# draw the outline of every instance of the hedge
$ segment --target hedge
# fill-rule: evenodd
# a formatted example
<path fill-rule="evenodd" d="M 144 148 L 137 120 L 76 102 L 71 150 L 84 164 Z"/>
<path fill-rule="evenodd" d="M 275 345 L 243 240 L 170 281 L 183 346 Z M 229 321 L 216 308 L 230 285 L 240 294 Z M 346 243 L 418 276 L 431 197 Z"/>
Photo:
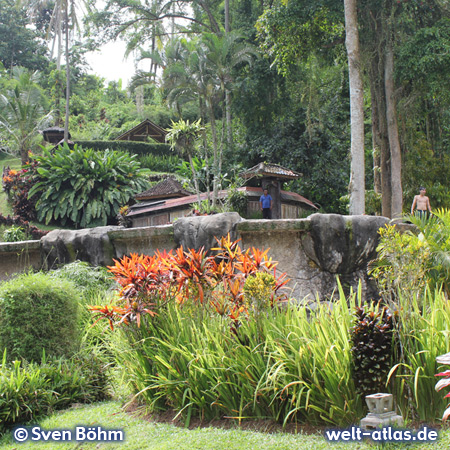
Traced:
<path fill-rule="evenodd" d="M 127 151 L 131 153 L 140 155 L 151 154 L 160 156 L 171 155 L 175 154 L 171 150 L 168 144 L 142 142 L 134 141 L 123 141 L 117 140 L 111 141 L 86 140 L 82 141 L 73 141 L 84 148 L 92 148 L 95 150 L 104 150 L 109 149 Z"/>

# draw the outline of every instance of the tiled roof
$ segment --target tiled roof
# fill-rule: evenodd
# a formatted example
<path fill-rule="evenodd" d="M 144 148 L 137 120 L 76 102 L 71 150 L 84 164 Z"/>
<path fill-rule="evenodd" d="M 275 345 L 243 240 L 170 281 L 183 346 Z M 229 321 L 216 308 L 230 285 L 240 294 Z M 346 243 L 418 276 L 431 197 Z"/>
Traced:
<path fill-rule="evenodd" d="M 179 198 L 172 198 L 165 200 L 150 202 L 146 204 L 139 203 L 131 207 L 128 215 L 129 217 L 143 215 L 141 214 L 152 213 L 158 211 L 174 209 L 180 209 L 198 201 L 196 194 Z M 282 200 L 302 203 L 314 209 L 319 209 L 311 201 L 296 193 L 285 191 L 281 191 L 281 196 Z M 258 198 L 262 195 L 262 189 L 258 187 L 242 187 L 237 190 L 245 193 L 247 197 L 254 196 Z M 226 197 L 228 193 L 227 189 L 218 191 L 218 198 L 222 199 Z M 200 200 L 205 200 L 208 198 L 207 193 L 200 193 Z"/>
<path fill-rule="evenodd" d="M 241 173 L 240 176 L 246 179 L 251 178 L 257 176 L 266 176 L 284 179 L 293 179 L 300 178 L 301 174 L 290 169 L 288 169 L 276 164 L 261 162 L 255 166 Z"/>
<path fill-rule="evenodd" d="M 138 200 L 145 200 L 161 198 L 183 197 L 192 195 L 192 193 L 184 189 L 180 182 L 174 178 L 170 177 L 162 181 L 146 191 L 139 194 L 134 197 Z"/>

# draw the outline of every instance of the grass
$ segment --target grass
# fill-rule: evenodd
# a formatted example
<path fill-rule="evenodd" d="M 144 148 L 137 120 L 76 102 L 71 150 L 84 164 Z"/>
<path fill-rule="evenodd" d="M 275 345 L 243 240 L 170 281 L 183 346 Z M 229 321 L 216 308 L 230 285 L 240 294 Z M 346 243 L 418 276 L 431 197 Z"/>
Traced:
<path fill-rule="evenodd" d="M 389 449 L 418 448 L 422 449 L 447 450 L 450 446 L 450 434 L 448 430 L 441 433 L 440 440 L 433 442 L 420 444 L 410 447 L 400 444 L 392 444 L 378 445 L 368 442 L 342 442 L 330 444 L 321 434 L 312 434 L 265 433 L 243 430 L 238 428 L 224 429 L 211 427 L 191 429 L 180 428 L 170 424 L 151 422 L 122 411 L 118 401 L 109 401 L 65 410 L 43 420 L 39 424 L 43 430 L 60 429 L 67 429 L 72 430 L 77 426 L 100 426 L 104 429 L 122 429 L 125 433 L 125 441 L 120 443 L 56 442 L 39 443 L 33 442 L 15 443 L 8 432 L 0 441 L 0 450 L 24 450 L 47 449 L 58 450 L 81 449 L 160 450 L 192 450 L 197 449 L 220 450 L 276 450 L 299 450 L 319 450 L 332 448 L 338 450 L 356 450 L 382 448 Z"/>

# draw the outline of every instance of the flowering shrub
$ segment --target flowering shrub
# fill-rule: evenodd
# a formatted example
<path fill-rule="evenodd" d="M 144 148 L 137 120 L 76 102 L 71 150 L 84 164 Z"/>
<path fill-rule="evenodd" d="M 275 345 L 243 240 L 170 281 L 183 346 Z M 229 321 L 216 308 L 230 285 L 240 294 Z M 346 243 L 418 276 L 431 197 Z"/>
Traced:
<path fill-rule="evenodd" d="M 24 220 L 30 221 L 36 219 L 36 205 L 37 197 L 33 196 L 29 197 L 29 193 L 36 181 L 36 172 L 38 163 L 34 160 L 29 164 L 27 164 L 22 170 L 16 170 L 7 168 L 4 172 L 2 179 L 2 185 L 4 190 L 7 194 L 8 198 L 11 203 L 15 215 L 20 217 Z"/>
<path fill-rule="evenodd" d="M 108 320 L 111 328 L 122 323 L 127 324 L 136 323 L 140 328 L 143 317 L 153 317 L 170 302 L 175 302 L 180 308 L 190 308 L 200 306 L 221 316 L 226 316 L 232 320 L 232 330 L 236 332 L 240 320 L 249 317 L 255 309 L 261 309 L 262 305 L 273 307 L 286 299 L 286 295 L 282 294 L 281 290 L 288 281 L 285 274 L 276 275 L 275 263 L 267 257 L 267 251 L 252 248 L 243 252 L 236 241 L 232 242 L 229 236 L 217 240 L 216 256 L 207 256 L 203 248 L 198 251 L 191 249 L 186 251 L 181 247 L 174 252 L 158 252 L 152 256 L 133 254 L 129 257 L 125 256 L 113 266 L 109 267 L 121 287 L 119 305 L 93 306 L 89 308 L 98 315 L 98 320 L 104 318 Z M 263 286 L 263 291 L 256 293 L 257 286 Z M 268 296 L 263 301 L 262 296 Z"/>

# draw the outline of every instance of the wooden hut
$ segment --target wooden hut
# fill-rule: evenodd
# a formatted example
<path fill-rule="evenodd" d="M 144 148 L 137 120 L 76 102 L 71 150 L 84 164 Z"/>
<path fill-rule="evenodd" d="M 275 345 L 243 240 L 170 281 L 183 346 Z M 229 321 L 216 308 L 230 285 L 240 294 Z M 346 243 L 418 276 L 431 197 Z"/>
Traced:
<path fill-rule="evenodd" d="M 285 168 L 279 165 L 271 163 L 261 162 L 255 166 L 241 173 L 240 176 L 245 180 L 256 179 L 263 190 L 267 189 L 273 200 L 272 213 L 272 219 L 278 219 L 283 218 L 282 209 L 282 183 L 285 181 L 299 178 L 301 174 L 290 169 Z"/>
<path fill-rule="evenodd" d="M 132 141 L 145 142 L 149 140 L 153 140 L 160 143 L 165 143 L 165 137 L 167 132 L 163 129 L 149 120 L 146 119 L 138 125 L 119 136 L 114 140 L 125 140 Z"/>

